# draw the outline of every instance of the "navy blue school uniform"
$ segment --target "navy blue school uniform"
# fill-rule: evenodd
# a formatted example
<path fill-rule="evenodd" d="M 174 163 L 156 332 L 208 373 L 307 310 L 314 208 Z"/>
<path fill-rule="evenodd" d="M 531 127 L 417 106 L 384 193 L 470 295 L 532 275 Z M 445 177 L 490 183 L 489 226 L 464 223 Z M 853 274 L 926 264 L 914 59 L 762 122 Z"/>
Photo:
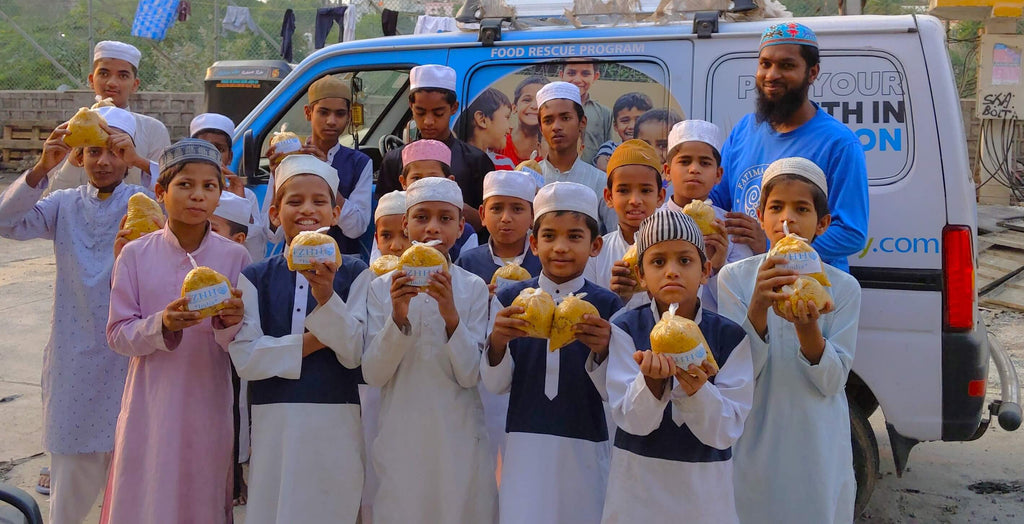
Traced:
<path fill-rule="evenodd" d="M 494 273 L 502 265 L 501 260 L 494 256 L 490 244 L 487 242 L 482 245 L 467 250 L 461 253 L 455 264 L 480 277 L 486 283 L 490 283 Z M 532 277 L 536 277 L 540 275 L 542 268 L 539 258 L 533 254 L 527 242 L 522 254 L 513 261 L 527 270 Z"/>
<path fill-rule="evenodd" d="M 465 247 L 469 249 L 476 247 L 478 242 L 476 233 L 474 229 L 470 224 L 466 223 L 460 236 L 449 250 L 449 256 L 452 261 L 457 260 L 461 254 L 462 249 Z"/>
<path fill-rule="evenodd" d="M 371 207 L 373 168 L 371 158 L 362 152 L 338 144 L 328 152 L 328 161 L 337 171 L 339 179 L 338 192 L 345 200 L 338 223 L 331 226 L 327 233 L 337 241 L 342 253 L 364 255 L 364 249 L 360 242 L 360 237 L 364 234 L 371 223 Z"/>
<path fill-rule="evenodd" d="M 245 310 L 241 329 L 229 349 L 240 377 L 249 381 L 252 411 L 252 451 L 248 508 L 256 522 L 354 520 L 358 514 L 363 481 L 362 442 L 358 387 L 361 381 L 360 364 L 364 338 L 366 313 L 365 298 L 373 275 L 359 258 L 345 255 L 333 281 L 334 294 L 324 306 L 317 303 L 304 276 L 288 269 L 284 255 L 278 255 L 246 267 L 239 278 Z M 303 357 L 303 333 L 310 332 L 327 347 Z"/>
<path fill-rule="evenodd" d="M 657 305 L 653 303 L 620 313 L 612 323 L 628 335 L 630 343 L 626 349 L 609 354 L 607 378 L 608 399 L 617 426 L 603 522 L 636 522 L 646 518 L 654 520 L 677 511 L 693 522 L 737 522 L 733 485 L 731 447 L 740 436 L 753 399 L 754 382 L 750 343 L 743 328 L 725 317 L 698 307 L 695 318 L 721 371 L 689 397 L 673 377 L 660 399 L 654 396 L 633 357 L 634 350 L 650 350 L 650 334 L 658 319 Z"/>
<path fill-rule="evenodd" d="M 502 361 L 494 367 L 484 358 L 481 365 L 481 378 L 488 390 L 497 394 L 510 392 L 506 427 L 507 437 L 499 495 L 500 521 L 507 522 L 593 523 L 600 519 L 608 470 L 610 447 L 604 404 L 604 378 L 607 360 L 597 365 L 589 348 L 577 340 L 555 352 L 549 352 L 547 341 L 533 338 L 521 338 L 511 341 Z M 617 295 L 580 277 L 562 284 L 556 284 L 542 274 L 537 278 L 505 287 L 495 294 L 502 307 L 509 305 L 524 288 L 542 288 L 557 301 L 569 294 L 587 293 L 584 299 L 594 305 L 603 319 L 608 319 L 622 307 L 621 301 Z M 611 346 L 628 344 L 621 331 L 613 329 Z"/>

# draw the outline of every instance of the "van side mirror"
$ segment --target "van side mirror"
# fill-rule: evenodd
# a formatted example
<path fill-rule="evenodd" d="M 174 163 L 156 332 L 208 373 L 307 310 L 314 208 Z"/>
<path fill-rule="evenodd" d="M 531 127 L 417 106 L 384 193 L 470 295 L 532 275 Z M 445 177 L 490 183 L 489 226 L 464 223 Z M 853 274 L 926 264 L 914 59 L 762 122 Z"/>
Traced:
<path fill-rule="evenodd" d="M 0 483 L 0 522 L 16 522 L 20 520 L 28 524 L 44 524 L 39 507 L 33 498 L 22 490 L 8 484 Z"/>
<path fill-rule="evenodd" d="M 255 137 L 252 129 L 247 129 L 243 135 L 243 148 L 239 171 L 242 176 L 250 180 L 254 179 L 258 171 L 259 157 L 259 151 L 257 147 Z"/>

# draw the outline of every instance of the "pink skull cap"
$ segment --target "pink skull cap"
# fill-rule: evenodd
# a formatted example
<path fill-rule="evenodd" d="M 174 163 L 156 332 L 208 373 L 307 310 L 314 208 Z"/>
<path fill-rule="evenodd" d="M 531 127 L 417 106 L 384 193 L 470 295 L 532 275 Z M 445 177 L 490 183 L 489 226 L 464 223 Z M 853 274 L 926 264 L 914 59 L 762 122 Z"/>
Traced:
<path fill-rule="evenodd" d="M 445 143 L 435 140 L 427 139 L 423 139 L 406 144 L 402 149 L 401 155 L 403 167 L 414 161 L 427 160 L 433 160 L 438 161 L 450 167 L 451 163 L 451 151 Z"/>

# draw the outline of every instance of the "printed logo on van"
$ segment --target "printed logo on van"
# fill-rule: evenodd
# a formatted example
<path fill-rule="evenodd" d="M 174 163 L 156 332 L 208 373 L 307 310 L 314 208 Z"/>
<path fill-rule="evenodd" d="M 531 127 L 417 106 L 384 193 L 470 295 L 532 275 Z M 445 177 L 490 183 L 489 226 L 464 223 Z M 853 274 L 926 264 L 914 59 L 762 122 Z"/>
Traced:
<path fill-rule="evenodd" d="M 732 209 L 737 210 L 743 209 L 743 212 L 753 217 L 757 216 L 756 212 L 759 204 L 761 187 L 762 176 L 769 164 L 763 163 L 749 168 L 743 171 L 736 181 L 736 191 L 733 204 Z"/>

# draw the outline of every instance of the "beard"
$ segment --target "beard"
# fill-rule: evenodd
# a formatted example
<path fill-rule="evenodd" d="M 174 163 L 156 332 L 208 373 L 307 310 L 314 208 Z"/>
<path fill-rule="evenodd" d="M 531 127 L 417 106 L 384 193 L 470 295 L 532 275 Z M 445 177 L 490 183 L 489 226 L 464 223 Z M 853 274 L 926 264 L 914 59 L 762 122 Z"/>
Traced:
<path fill-rule="evenodd" d="M 774 127 L 786 123 L 803 105 L 808 98 L 808 94 L 811 83 L 809 77 L 804 79 L 801 86 L 788 90 L 776 100 L 770 100 L 765 94 L 761 86 L 756 85 L 757 95 L 755 116 L 758 123 L 767 122 Z"/>

